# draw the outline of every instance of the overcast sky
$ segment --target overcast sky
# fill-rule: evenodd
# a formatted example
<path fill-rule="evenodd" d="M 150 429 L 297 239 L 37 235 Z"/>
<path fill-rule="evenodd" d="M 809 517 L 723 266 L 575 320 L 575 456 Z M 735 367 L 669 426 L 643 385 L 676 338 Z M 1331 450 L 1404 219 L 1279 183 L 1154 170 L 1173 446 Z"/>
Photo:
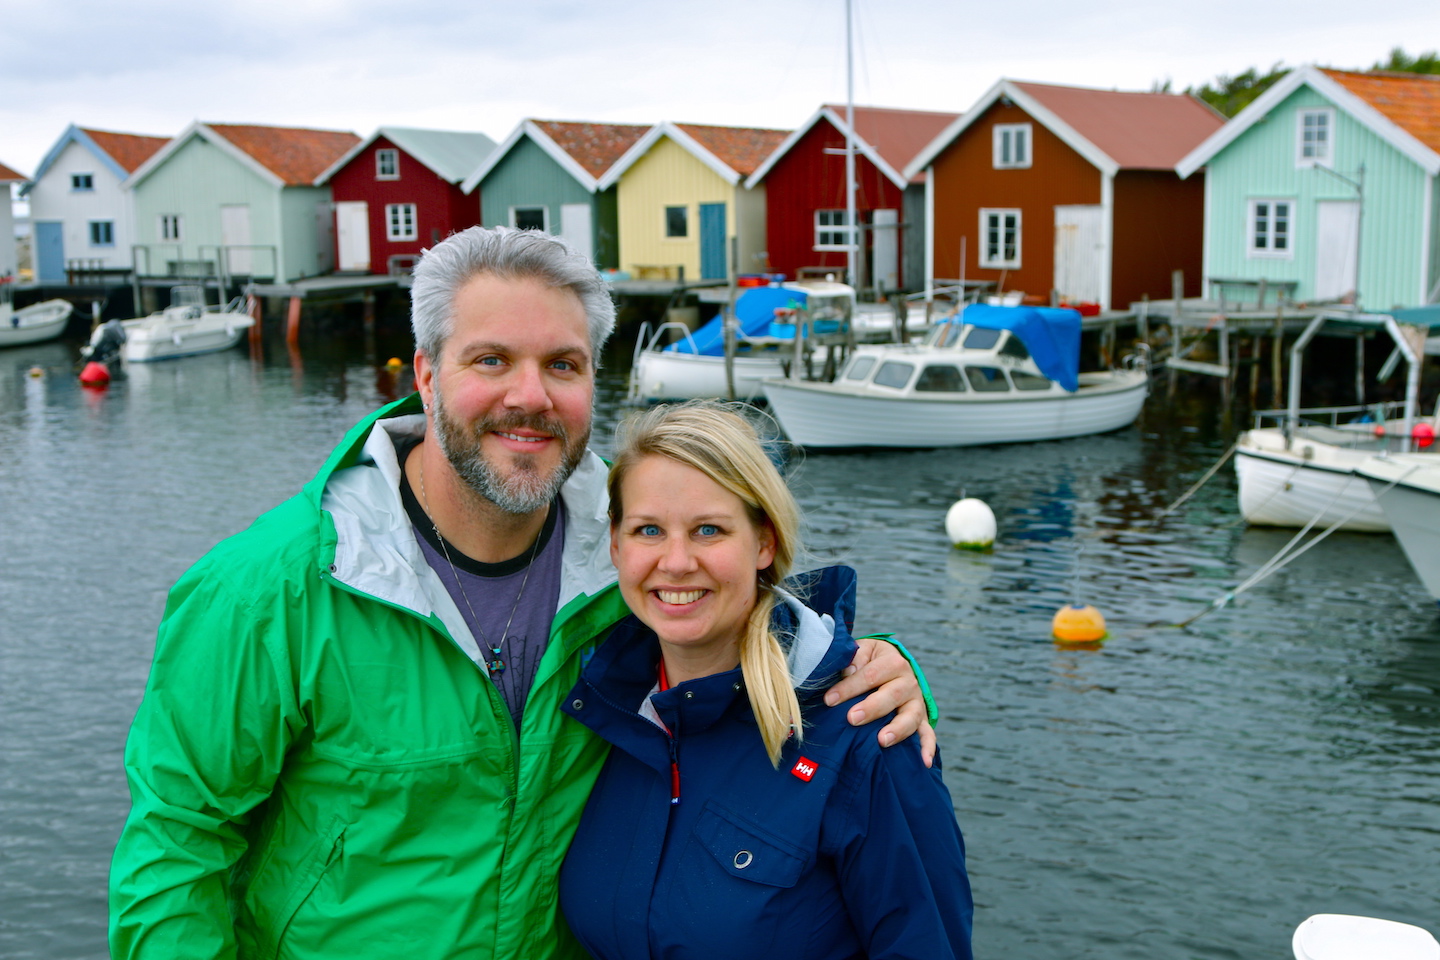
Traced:
<path fill-rule="evenodd" d="M 483 131 L 499 142 L 523 117 L 648 122 L 663 120 L 790 128 L 804 121 L 821 102 L 845 99 L 843 0 L 629 0 L 611 4 L 565 0 L 253 0 L 227 5 L 184 0 L 0 0 L 0 161 L 29 175 L 68 124 L 170 137 L 194 119 L 347 129 L 364 136 L 383 124 Z M 1367 68 L 1397 44 L 1413 54 L 1440 47 L 1440 0 L 1215 0 L 1181 3 L 1128 0 L 857 0 L 856 103 L 962 112 L 1000 77 L 1139 90 L 1170 77 L 1176 89 L 1276 61 Z"/>

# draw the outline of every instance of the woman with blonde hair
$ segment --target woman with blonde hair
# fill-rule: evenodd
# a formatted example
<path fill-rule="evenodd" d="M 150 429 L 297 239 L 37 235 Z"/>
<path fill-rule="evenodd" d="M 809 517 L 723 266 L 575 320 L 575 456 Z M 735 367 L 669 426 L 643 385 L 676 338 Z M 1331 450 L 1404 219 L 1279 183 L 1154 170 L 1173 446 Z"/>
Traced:
<path fill-rule="evenodd" d="M 595 958 L 872 957 L 969 958 L 972 907 L 960 830 L 938 766 L 926 768 L 917 745 L 908 741 L 886 750 L 845 722 L 846 703 L 827 708 L 818 696 L 853 656 L 854 570 L 836 566 L 787 579 L 799 549 L 800 510 L 750 424 L 727 405 L 702 401 L 651 409 L 624 425 L 609 479 L 612 557 L 632 616 L 618 625 L 583 672 L 564 709 L 613 745 L 561 874 L 561 904 L 570 927 Z"/>

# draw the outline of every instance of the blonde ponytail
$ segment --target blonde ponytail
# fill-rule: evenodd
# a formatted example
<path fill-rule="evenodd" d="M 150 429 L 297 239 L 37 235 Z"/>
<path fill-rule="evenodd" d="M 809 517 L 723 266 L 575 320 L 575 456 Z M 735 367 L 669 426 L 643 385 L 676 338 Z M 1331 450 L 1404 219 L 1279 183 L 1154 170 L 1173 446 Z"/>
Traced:
<path fill-rule="evenodd" d="M 752 711 L 772 766 L 778 767 L 781 753 L 788 738 L 793 734 L 798 745 L 803 739 L 803 728 L 798 700 L 794 690 L 786 653 L 770 627 L 770 620 L 775 604 L 775 594 L 762 585 L 739 646 L 740 663 Z"/>

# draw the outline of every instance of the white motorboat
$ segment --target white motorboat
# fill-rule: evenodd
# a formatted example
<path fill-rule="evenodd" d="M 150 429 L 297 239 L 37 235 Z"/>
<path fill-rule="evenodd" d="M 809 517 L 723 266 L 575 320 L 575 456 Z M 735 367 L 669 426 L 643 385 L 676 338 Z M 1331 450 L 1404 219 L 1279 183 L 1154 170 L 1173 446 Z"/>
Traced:
<path fill-rule="evenodd" d="M 62 299 L 53 299 L 15 310 L 8 296 L 0 303 L 0 348 L 30 344 L 59 337 L 64 331 L 73 311 L 72 303 Z"/>
<path fill-rule="evenodd" d="M 236 344 L 244 332 L 254 324 L 253 318 L 245 311 L 245 298 L 237 297 L 223 307 L 204 303 L 204 288 L 177 288 L 172 289 L 172 305 L 147 317 L 122 321 L 126 334 L 123 355 L 127 362 L 144 362 L 196 355 L 228 349 Z"/>
<path fill-rule="evenodd" d="M 855 307 L 855 291 L 848 285 L 826 281 L 794 281 L 749 288 L 736 300 L 734 311 L 737 324 L 733 365 L 734 399 L 751 400 L 760 398 L 762 379 L 781 376 L 794 356 L 795 320 L 826 337 L 841 337 L 847 332 Z M 648 323 L 642 326 L 632 361 L 629 394 L 630 400 L 651 401 L 730 397 L 726 368 L 723 312 L 694 332 L 678 321 L 663 322 L 652 332 Z"/>
<path fill-rule="evenodd" d="M 834 383 L 774 378 L 763 381 L 764 393 L 781 426 L 792 441 L 805 447 L 940 447 L 1048 440 L 1107 432 L 1133 423 L 1148 393 L 1148 372 L 1141 361 L 1126 369 L 1079 374 L 1080 316 L 1068 309 L 971 305 L 958 315 L 936 325 L 921 344 L 858 347 Z"/>
<path fill-rule="evenodd" d="M 1399 453 L 1368 458 L 1354 470 L 1366 482 L 1401 547 L 1422 583 L 1433 599 L 1440 603 L 1440 457 L 1424 453 Z"/>
<path fill-rule="evenodd" d="M 1362 532 L 1387 532 L 1392 528 L 1366 482 L 1353 471 L 1364 461 L 1381 452 L 1410 450 L 1417 427 L 1433 438 L 1436 423 L 1425 424 L 1417 417 L 1418 357 L 1424 330 L 1413 327 L 1408 335 L 1393 317 L 1382 315 L 1320 315 L 1302 333 L 1292 348 L 1289 404 L 1285 410 L 1262 411 L 1255 414 L 1255 426 L 1241 435 L 1236 447 L 1239 508 L 1244 519 L 1254 525 L 1331 528 Z M 1311 339 L 1327 327 L 1364 338 L 1384 329 L 1396 343 L 1395 363 L 1402 357 L 1409 362 L 1406 400 L 1398 403 L 1303 409 L 1299 407 L 1303 354 Z"/>

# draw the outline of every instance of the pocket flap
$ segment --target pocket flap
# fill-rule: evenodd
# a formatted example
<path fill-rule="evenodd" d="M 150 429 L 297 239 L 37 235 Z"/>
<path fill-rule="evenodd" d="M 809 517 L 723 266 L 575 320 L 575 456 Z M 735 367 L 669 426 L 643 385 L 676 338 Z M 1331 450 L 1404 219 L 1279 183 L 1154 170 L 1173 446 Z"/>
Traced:
<path fill-rule="evenodd" d="M 708 802 L 693 830 L 698 842 L 705 847 L 723 870 L 735 878 L 775 887 L 793 887 L 798 880 L 810 859 L 805 852 L 758 827 Z"/>

